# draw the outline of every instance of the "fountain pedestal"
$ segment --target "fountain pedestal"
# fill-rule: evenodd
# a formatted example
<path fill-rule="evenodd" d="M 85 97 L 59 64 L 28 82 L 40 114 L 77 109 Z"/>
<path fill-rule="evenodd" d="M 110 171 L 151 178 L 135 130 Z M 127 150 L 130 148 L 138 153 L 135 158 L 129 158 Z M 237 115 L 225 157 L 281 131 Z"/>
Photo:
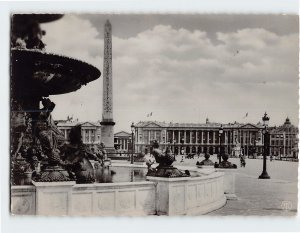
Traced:
<path fill-rule="evenodd" d="M 72 211 L 69 207 L 71 206 L 72 196 L 72 188 L 76 183 L 75 181 L 59 182 L 36 182 L 32 182 L 36 189 L 36 215 L 59 216 L 65 216 L 70 215 L 71 211 Z"/>

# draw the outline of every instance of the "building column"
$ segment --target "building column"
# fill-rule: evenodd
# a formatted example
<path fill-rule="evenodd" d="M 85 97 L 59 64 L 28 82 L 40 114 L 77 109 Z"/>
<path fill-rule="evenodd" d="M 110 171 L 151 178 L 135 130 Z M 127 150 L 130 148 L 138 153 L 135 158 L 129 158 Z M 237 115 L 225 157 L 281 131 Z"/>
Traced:
<path fill-rule="evenodd" d="M 216 144 L 215 135 L 215 133 L 217 132 L 213 131 L 213 144 Z"/>
<path fill-rule="evenodd" d="M 150 144 L 151 139 L 150 138 L 150 130 L 148 130 L 148 143 L 146 144 Z M 132 138 L 131 140 L 133 140 Z"/>
<path fill-rule="evenodd" d="M 84 144 L 85 142 L 85 130 L 83 130 L 82 138 L 83 136 L 82 140 Z"/>
<path fill-rule="evenodd" d="M 286 136 L 284 131 L 283 136 L 283 141 L 284 139 L 283 144 L 283 157 L 286 157 Z"/>
<path fill-rule="evenodd" d="M 184 130 L 184 144 L 188 143 L 186 141 L 186 130 Z"/>
<path fill-rule="evenodd" d="M 190 144 L 192 144 L 192 130 L 190 130 Z"/>
<path fill-rule="evenodd" d="M 195 131 L 196 144 L 198 144 L 198 130 Z"/>
<path fill-rule="evenodd" d="M 210 133 L 209 135 L 209 129 L 207 132 L 207 144 L 209 144 L 209 137 Z"/>
<path fill-rule="evenodd" d="M 204 136 L 203 138 L 204 134 L 203 130 L 201 130 L 201 145 L 203 145 L 204 141 L 203 142 Z"/>
<path fill-rule="evenodd" d="M 172 134 L 172 143 L 175 139 L 175 131 L 173 129 Z"/>

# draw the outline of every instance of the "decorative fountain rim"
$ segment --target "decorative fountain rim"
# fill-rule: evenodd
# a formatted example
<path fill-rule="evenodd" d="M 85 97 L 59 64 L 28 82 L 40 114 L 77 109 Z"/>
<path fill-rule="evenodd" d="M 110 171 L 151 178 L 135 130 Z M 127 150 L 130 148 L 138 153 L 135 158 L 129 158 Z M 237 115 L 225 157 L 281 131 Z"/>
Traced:
<path fill-rule="evenodd" d="M 12 62 L 28 62 L 34 65 L 33 70 L 35 72 L 46 72 L 50 73 L 54 73 L 59 72 L 52 69 L 58 69 L 63 68 L 69 72 L 67 75 L 69 75 L 69 85 L 74 85 L 67 89 L 58 89 L 60 80 L 59 78 L 56 78 L 54 85 L 56 87 L 43 94 L 48 95 L 52 95 L 63 94 L 71 92 L 78 90 L 81 86 L 86 84 L 97 79 L 101 76 L 100 70 L 94 66 L 86 62 L 70 57 L 51 53 L 43 52 L 39 50 L 31 49 L 22 49 L 12 48 L 11 50 Z M 45 67 L 45 64 L 54 64 L 53 66 Z M 39 63 L 44 63 L 42 65 Z M 64 81 L 68 79 L 63 79 Z"/>
<path fill-rule="evenodd" d="M 15 19 L 15 20 L 19 20 L 18 18 L 19 16 L 20 20 L 24 21 L 24 18 L 31 21 L 38 21 L 40 23 L 46 23 L 54 21 L 59 19 L 63 17 L 65 15 L 63 14 L 50 14 L 46 13 L 32 14 L 30 13 L 26 14 L 14 13 L 13 15 Z"/>

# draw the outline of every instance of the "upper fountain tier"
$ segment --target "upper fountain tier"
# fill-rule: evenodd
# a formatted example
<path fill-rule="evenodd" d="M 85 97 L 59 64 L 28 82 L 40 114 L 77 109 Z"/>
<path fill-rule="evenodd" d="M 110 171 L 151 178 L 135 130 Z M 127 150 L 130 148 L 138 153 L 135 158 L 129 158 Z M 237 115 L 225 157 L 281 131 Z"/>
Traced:
<path fill-rule="evenodd" d="M 58 14 L 15 14 L 12 18 L 11 56 L 12 86 L 13 95 L 19 99 L 28 96 L 45 96 L 69 93 L 77 90 L 81 88 L 81 86 L 95 80 L 100 77 L 101 73 L 97 68 L 85 62 L 72 58 L 60 55 L 51 54 L 45 52 L 45 45 L 41 39 L 46 32 L 41 29 L 40 24 L 53 21 L 61 18 L 64 15 Z"/>
<path fill-rule="evenodd" d="M 81 86 L 95 80 L 100 77 L 101 73 L 97 68 L 85 62 L 64 56 L 46 53 L 36 50 L 12 49 L 11 52 L 12 58 L 11 62 L 13 67 L 12 72 L 12 81 L 16 89 L 16 92 L 20 94 L 20 90 L 24 95 L 43 96 L 54 95 L 67 93 L 75 91 L 81 88 Z"/>

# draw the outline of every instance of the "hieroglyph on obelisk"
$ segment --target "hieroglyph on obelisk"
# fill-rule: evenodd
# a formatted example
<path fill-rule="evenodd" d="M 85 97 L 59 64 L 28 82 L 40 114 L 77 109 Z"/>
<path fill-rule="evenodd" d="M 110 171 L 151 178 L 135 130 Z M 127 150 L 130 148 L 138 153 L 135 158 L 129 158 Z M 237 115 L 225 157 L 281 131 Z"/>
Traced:
<path fill-rule="evenodd" d="M 101 126 L 101 140 L 105 145 L 107 152 L 114 152 L 114 127 L 115 123 L 113 120 L 113 97 L 112 74 L 112 27 L 108 19 L 105 24 L 104 33 L 104 48 L 103 71 L 103 106 Z"/>

